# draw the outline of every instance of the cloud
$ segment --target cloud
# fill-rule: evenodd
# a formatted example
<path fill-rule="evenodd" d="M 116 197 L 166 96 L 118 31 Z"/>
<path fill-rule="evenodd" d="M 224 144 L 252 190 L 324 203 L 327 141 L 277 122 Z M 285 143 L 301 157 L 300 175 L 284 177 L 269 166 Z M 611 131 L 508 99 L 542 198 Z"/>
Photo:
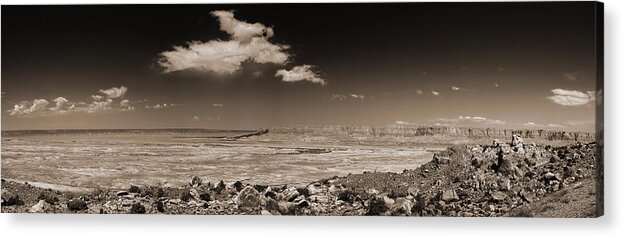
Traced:
<path fill-rule="evenodd" d="M 85 108 L 80 107 L 75 109 L 79 111 L 84 111 L 88 113 L 93 113 L 107 111 L 112 109 L 113 99 L 108 98 L 104 101 L 95 101 L 90 104 Z"/>
<path fill-rule="evenodd" d="M 532 128 L 565 128 L 565 126 L 558 124 L 550 123 L 546 125 L 535 123 L 531 121 L 529 122 L 519 124 L 520 126 Z"/>
<path fill-rule="evenodd" d="M 34 102 L 33 103 L 29 110 L 29 113 L 33 113 L 38 111 L 42 111 L 45 110 L 45 109 L 49 103 L 47 100 L 43 99 L 36 99 L 32 101 Z"/>
<path fill-rule="evenodd" d="M 93 95 L 91 96 L 93 100 L 98 101 L 103 100 L 104 98 L 104 96 L 100 95 Z"/>
<path fill-rule="evenodd" d="M 55 107 L 47 107 L 51 103 L 44 99 L 34 99 L 32 102 L 28 101 L 23 101 L 18 104 L 14 105 L 13 109 L 6 111 L 12 116 L 22 116 L 29 117 L 36 116 L 59 115 L 63 115 L 77 112 L 90 113 L 94 113 L 108 111 L 130 111 L 134 110 L 134 107 L 130 105 L 130 101 L 126 99 L 119 101 L 119 106 L 114 106 L 115 99 L 122 97 L 128 92 L 128 87 L 122 86 L 118 88 L 114 87 L 107 89 L 102 89 L 97 92 L 101 94 L 92 95 L 91 98 L 94 100 L 90 103 L 81 102 L 73 102 L 63 97 L 57 97 L 51 101 L 55 102 Z"/>
<path fill-rule="evenodd" d="M 550 90 L 554 95 L 546 97 L 555 103 L 566 106 L 578 106 L 587 104 L 590 102 L 595 100 L 594 91 L 590 91 L 586 93 L 574 90 L 556 89 Z"/>
<path fill-rule="evenodd" d="M 123 107 L 128 107 L 130 103 L 131 102 L 127 99 L 123 99 L 125 100 L 120 101 L 120 106 Z"/>
<path fill-rule="evenodd" d="M 165 103 L 161 103 L 163 104 L 150 105 L 146 105 L 145 108 L 148 109 L 162 109 L 176 107 L 182 106 L 182 104 L 177 104 L 171 103 L 169 104 Z"/>
<path fill-rule="evenodd" d="M 458 91 L 462 88 L 456 86 L 451 86 L 452 91 Z"/>
<path fill-rule="evenodd" d="M 27 114 L 29 110 L 28 108 L 29 106 L 28 102 L 22 102 L 22 103 L 14 105 L 14 108 L 11 110 L 6 111 L 9 112 L 11 116 L 16 115 Z"/>
<path fill-rule="evenodd" d="M 124 99 L 119 102 L 121 108 L 119 109 L 122 111 L 131 111 L 135 110 L 135 107 L 130 105 L 130 100 L 128 99 Z"/>
<path fill-rule="evenodd" d="M 474 126 L 472 125 L 488 126 L 503 125 L 507 123 L 503 120 L 491 119 L 479 116 L 459 116 L 456 118 L 439 118 L 432 121 L 435 122 L 435 125 L 442 126 L 458 125 L 461 126 Z"/>
<path fill-rule="evenodd" d="M 364 100 L 366 96 L 362 94 L 334 94 L 330 97 L 330 99 L 335 101 L 352 100 Z"/>
<path fill-rule="evenodd" d="M 57 97 L 57 98 L 53 100 L 56 104 L 57 105 L 53 108 L 51 108 L 51 110 L 58 111 L 60 111 L 62 108 L 68 101 L 66 98 L 62 97 Z"/>
<path fill-rule="evenodd" d="M 321 79 L 317 73 L 313 71 L 313 67 L 310 65 L 302 65 L 294 67 L 290 70 L 281 69 L 276 72 L 275 76 L 282 76 L 282 81 L 289 82 L 308 81 L 312 83 L 316 83 L 324 86 L 327 82 L 323 79 Z"/>
<path fill-rule="evenodd" d="M 361 100 L 365 99 L 365 95 L 359 94 L 350 94 L 351 97 L 355 99 L 359 99 Z"/>
<path fill-rule="evenodd" d="M 224 107 L 224 105 L 219 103 L 215 103 L 211 105 L 214 107 Z"/>
<path fill-rule="evenodd" d="M 251 41 L 253 37 L 259 36 L 268 37 L 272 37 L 274 33 L 272 28 L 266 26 L 260 23 L 256 23 L 252 24 L 235 19 L 233 11 L 214 11 L 210 14 L 218 18 L 220 25 L 220 29 L 228 33 L 235 39 L 241 42 L 247 42 Z"/>
<path fill-rule="evenodd" d="M 435 91 L 431 91 L 432 95 L 437 96 L 441 95 L 440 94 L 439 92 Z"/>
<path fill-rule="evenodd" d="M 195 121 L 199 121 L 202 119 L 200 117 L 195 115 L 195 116 L 192 117 L 192 120 Z"/>
<path fill-rule="evenodd" d="M 124 96 L 128 89 L 127 87 L 123 86 L 122 86 L 118 88 L 117 87 L 113 87 L 108 89 L 103 89 L 99 90 L 100 93 L 105 94 L 107 98 L 112 98 L 110 99 L 118 98 Z"/>
<path fill-rule="evenodd" d="M 275 34 L 271 28 L 259 23 L 251 24 L 235 19 L 233 11 L 215 11 L 211 14 L 218 18 L 222 30 L 226 32 L 230 35 L 231 39 L 226 41 L 218 40 L 211 40 L 206 42 L 194 41 L 188 42 L 186 46 L 173 46 L 173 50 L 160 53 L 160 57 L 158 61 L 159 65 L 163 67 L 166 73 L 190 69 L 205 71 L 211 71 L 222 74 L 227 73 L 232 73 L 239 70 L 243 62 L 250 61 L 261 63 L 269 63 L 282 65 L 287 62 L 289 55 L 285 52 L 289 47 L 288 45 L 274 44 L 267 40 Z"/>
<path fill-rule="evenodd" d="M 579 73 L 577 72 L 566 72 L 568 73 L 563 73 L 563 76 L 568 80 L 574 81 L 578 79 L 579 75 Z"/>
<path fill-rule="evenodd" d="M 423 93 L 423 91 L 419 89 L 417 89 L 416 92 L 417 95 L 422 95 Z"/>

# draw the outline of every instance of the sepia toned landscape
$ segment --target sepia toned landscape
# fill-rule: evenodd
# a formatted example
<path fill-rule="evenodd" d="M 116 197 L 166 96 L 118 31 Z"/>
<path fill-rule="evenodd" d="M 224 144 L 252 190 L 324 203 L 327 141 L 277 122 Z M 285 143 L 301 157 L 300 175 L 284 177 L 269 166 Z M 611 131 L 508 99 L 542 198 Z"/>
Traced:
<path fill-rule="evenodd" d="M 156 130 L 72 130 L 4 132 L 2 144 L 3 211 L 15 212 L 146 213 L 188 214 L 353 215 L 481 216 L 590 217 L 596 214 L 595 189 L 595 146 L 593 133 L 572 133 L 548 131 L 521 131 L 447 128 L 443 127 L 414 127 L 396 125 L 389 127 L 373 129 L 379 134 L 370 134 L 371 128 L 360 127 L 350 128 L 322 127 L 284 128 L 274 131 L 231 131 L 184 129 Z M 478 145 L 474 142 L 489 139 L 494 143 Z"/>
<path fill-rule="evenodd" d="M 603 84 L 598 27 L 603 9 L 598 2 L 565 2 L 517 3 L 289 4 L 110 5 L 2 6 L 2 132 L 1 143 L 2 213 L 260 215 L 504 217 L 597 217 L 603 215 Z"/>

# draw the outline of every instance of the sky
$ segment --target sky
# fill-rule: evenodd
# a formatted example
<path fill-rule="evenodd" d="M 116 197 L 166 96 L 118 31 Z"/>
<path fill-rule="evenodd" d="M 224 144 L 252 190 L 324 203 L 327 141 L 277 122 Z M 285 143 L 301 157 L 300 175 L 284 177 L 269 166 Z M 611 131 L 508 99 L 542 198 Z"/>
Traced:
<path fill-rule="evenodd" d="M 476 3 L 334 4 L 132 5 L 110 5 L 2 6 L 2 50 L 1 55 L 2 129 L 147 128 L 220 128 L 243 129 L 310 124 L 355 125 L 423 125 L 593 131 L 595 124 L 595 107 L 601 105 L 601 92 L 596 90 L 596 9 L 592 2 L 560 3 Z"/>

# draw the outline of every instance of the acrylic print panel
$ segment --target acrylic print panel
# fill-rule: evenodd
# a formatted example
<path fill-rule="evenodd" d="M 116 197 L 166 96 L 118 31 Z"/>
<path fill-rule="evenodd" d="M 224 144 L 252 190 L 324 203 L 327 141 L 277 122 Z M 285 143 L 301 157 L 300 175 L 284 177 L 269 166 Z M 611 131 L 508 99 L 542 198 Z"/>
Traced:
<path fill-rule="evenodd" d="M 234 215 L 364 215 L 498 217 L 595 217 L 603 214 L 603 153 L 603 4 L 596 2 L 516 2 L 508 3 L 269 4 L 201 5 L 112 5 L 2 6 L 2 213 L 185 214 Z"/>

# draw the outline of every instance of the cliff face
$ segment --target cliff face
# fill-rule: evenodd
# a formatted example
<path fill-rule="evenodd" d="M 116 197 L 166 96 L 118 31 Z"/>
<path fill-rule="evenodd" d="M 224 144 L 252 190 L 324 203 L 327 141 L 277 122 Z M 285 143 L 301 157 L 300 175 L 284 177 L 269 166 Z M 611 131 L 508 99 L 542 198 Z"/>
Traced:
<path fill-rule="evenodd" d="M 518 134 L 525 138 L 530 138 L 550 140 L 594 141 L 595 138 L 594 133 L 584 132 L 550 131 L 552 130 L 528 130 L 510 129 L 488 128 L 443 127 L 441 126 L 424 126 L 396 125 L 379 127 L 365 126 L 341 126 L 337 125 L 319 126 L 314 126 L 305 125 L 301 126 L 296 126 L 280 128 L 273 128 L 272 131 L 279 132 L 302 133 L 314 133 L 344 135 L 351 135 L 400 137 L 433 136 L 437 135 L 453 137 L 472 138 L 511 139 L 513 134 Z"/>

